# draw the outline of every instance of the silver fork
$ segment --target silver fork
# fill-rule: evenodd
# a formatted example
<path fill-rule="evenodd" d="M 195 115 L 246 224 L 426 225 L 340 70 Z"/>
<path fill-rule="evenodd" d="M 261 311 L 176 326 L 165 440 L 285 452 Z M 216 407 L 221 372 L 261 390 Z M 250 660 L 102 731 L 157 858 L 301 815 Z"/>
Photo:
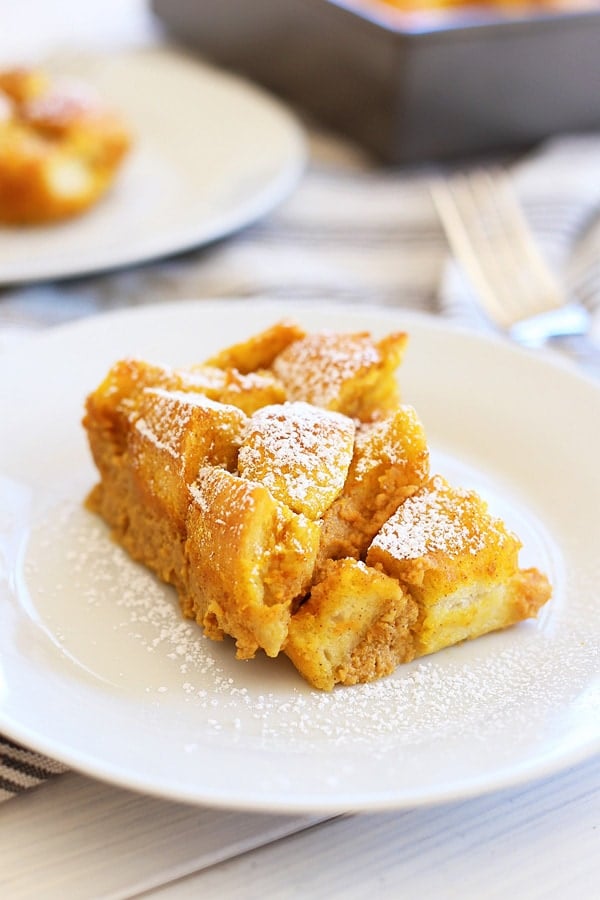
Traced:
<path fill-rule="evenodd" d="M 600 374 L 600 349 L 587 338 L 591 319 L 582 304 L 569 299 L 539 250 L 507 174 L 499 169 L 480 169 L 431 182 L 431 193 L 451 248 L 472 283 L 488 317 L 511 338 L 527 346 L 539 347 L 545 344 L 567 352 L 595 374 Z"/>

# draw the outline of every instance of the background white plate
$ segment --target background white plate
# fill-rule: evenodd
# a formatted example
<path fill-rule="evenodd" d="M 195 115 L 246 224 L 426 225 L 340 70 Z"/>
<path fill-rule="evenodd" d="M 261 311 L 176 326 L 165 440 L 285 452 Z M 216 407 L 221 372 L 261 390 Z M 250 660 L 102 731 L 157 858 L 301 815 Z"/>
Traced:
<path fill-rule="evenodd" d="M 287 811 L 332 811 L 411 806 L 467 796 L 541 776 L 580 760 L 600 748 L 600 561 L 598 553 L 600 390 L 577 373 L 502 343 L 450 329 L 441 322 L 400 312 L 228 302 L 187 302 L 103 316 L 56 330 L 4 356 L 0 363 L 2 442 L 0 449 L 0 530 L 3 576 L 0 585 L 0 730 L 83 771 L 126 786 L 172 798 L 240 808 Z M 538 619 L 399 668 L 393 676 L 376 683 L 324 694 L 311 690 L 285 660 L 235 661 L 231 643 L 209 643 L 194 624 L 181 620 L 173 593 L 132 562 L 109 539 L 102 523 L 82 509 L 81 501 L 95 479 L 80 421 L 84 397 L 115 359 L 126 354 L 181 364 L 201 360 L 218 348 L 285 316 L 293 315 L 310 328 L 372 329 L 376 334 L 406 327 L 412 338 L 400 376 L 405 401 L 416 405 L 428 432 L 436 467 L 461 484 L 478 488 L 524 539 L 523 563 L 542 566 L 554 582 L 554 597 Z"/>
<path fill-rule="evenodd" d="M 50 67 L 58 75 L 83 79 L 94 85 L 104 99 L 120 110 L 132 129 L 136 142 L 110 193 L 87 213 L 63 223 L 29 228 L 0 228 L 0 282 L 7 283 L 72 276 L 140 262 L 198 246 L 222 237 L 267 213 L 291 191 L 303 171 L 306 154 L 303 133 L 294 116 L 281 104 L 246 81 L 172 51 L 155 49 L 134 51 L 113 57 L 87 56 L 58 58 Z"/>

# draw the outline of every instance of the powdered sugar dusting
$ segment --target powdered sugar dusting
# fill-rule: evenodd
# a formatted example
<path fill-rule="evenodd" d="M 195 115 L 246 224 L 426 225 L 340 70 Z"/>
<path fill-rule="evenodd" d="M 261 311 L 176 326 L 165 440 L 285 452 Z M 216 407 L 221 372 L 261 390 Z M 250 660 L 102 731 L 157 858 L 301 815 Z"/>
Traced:
<path fill-rule="evenodd" d="M 183 455 L 182 448 L 194 412 L 197 408 L 208 410 L 214 414 L 214 422 L 220 432 L 228 431 L 232 442 L 237 441 L 237 432 L 244 417 L 242 412 L 235 407 L 215 401 L 201 394 L 155 388 L 146 388 L 143 392 L 142 412 L 132 424 L 136 431 L 156 448 L 164 451 L 183 465 Z"/>
<path fill-rule="evenodd" d="M 251 417 L 238 457 L 238 467 L 241 475 L 264 484 L 276 498 L 286 503 L 294 510 L 318 517 L 332 503 L 343 487 L 352 456 L 355 427 L 353 421 L 346 416 L 318 408 L 303 402 L 289 402 L 281 405 L 263 407 Z"/>
<path fill-rule="evenodd" d="M 140 417 L 135 423 L 134 427 L 139 433 L 155 447 L 168 453 L 175 459 L 179 459 L 180 455 L 178 441 L 185 426 L 181 419 L 178 424 L 179 429 L 172 428 L 166 431 L 163 440 L 158 436 L 155 429 L 151 427 L 146 418 Z"/>
<path fill-rule="evenodd" d="M 336 398 L 343 384 L 356 376 L 381 362 L 381 356 L 371 337 L 364 334 L 342 334 L 324 332 L 310 335 L 292 344 L 277 357 L 273 365 L 274 374 L 284 383 L 290 400 L 305 400 L 318 406 L 328 407 Z"/>
<path fill-rule="evenodd" d="M 387 420 L 383 420 L 374 424 L 362 425 L 358 428 L 356 436 L 356 463 L 354 467 L 354 475 L 357 480 L 364 478 L 371 469 L 383 462 L 390 466 L 398 466 L 404 464 L 407 458 L 403 445 L 399 441 L 394 439 L 394 435 Z M 377 443 L 377 455 L 374 459 L 370 454 L 364 452 L 364 448 L 374 441 Z"/>
<path fill-rule="evenodd" d="M 75 121 L 83 117 L 106 115 L 107 111 L 91 85 L 73 80 L 55 79 L 44 91 L 21 104 L 21 114 L 24 120 L 46 127 L 62 129 L 70 125 Z"/>
<path fill-rule="evenodd" d="M 524 733 L 559 704 L 568 704 L 600 666 L 600 647 L 590 636 L 599 634 L 600 610 L 585 604 L 586 584 L 574 584 L 569 606 L 563 610 L 561 588 L 537 621 L 451 649 L 400 668 L 390 678 L 325 694 L 309 689 L 285 659 L 236 662 L 231 642 L 215 643 L 205 638 L 197 624 L 182 619 L 174 593 L 109 540 L 105 527 L 76 504 L 63 502 L 48 510 L 32 532 L 23 577 L 29 597 L 61 653 L 111 691 L 111 684 L 135 697 L 141 708 L 151 702 L 167 728 L 184 715 L 186 723 L 186 753 L 198 753 L 207 736 L 230 743 L 233 736 L 247 745 L 294 750 L 368 745 L 371 760 L 385 754 L 388 748 L 415 748 L 426 742 L 465 738 L 480 744 L 508 729 Z"/>
<path fill-rule="evenodd" d="M 135 420 L 134 427 L 141 435 L 158 449 L 166 450 L 174 459 L 179 459 L 181 440 L 183 435 L 189 424 L 196 397 L 200 396 L 167 391 L 156 388 L 148 388 L 143 391 L 146 402 L 146 414 Z"/>
<path fill-rule="evenodd" d="M 254 485 L 217 467 L 202 467 L 199 472 L 196 481 L 190 485 L 188 489 L 193 502 L 203 514 L 209 517 L 212 525 L 218 525 L 227 530 L 232 539 L 236 530 L 243 528 L 244 518 L 243 510 L 250 510 L 256 502 Z M 215 510 L 219 510 L 221 517 L 215 518 Z M 200 535 L 196 533 L 196 540 L 200 540 Z"/>
<path fill-rule="evenodd" d="M 144 393 L 163 401 L 167 404 L 177 404 L 186 409 L 201 408 L 219 412 L 230 407 L 201 393 L 197 393 L 178 390 L 168 390 L 161 388 L 146 388 Z M 234 408 L 237 414 L 239 414 L 238 408 Z"/>
<path fill-rule="evenodd" d="M 397 511 L 384 525 L 373 541 L 372 546 L 384 551 L 398 559 L 416 559 L 438 551 L 453 557 L 465 551 L 474 555 L 485 546 L 485 536 L 478 526 L 482 518 L 478 510 L 479 501 L 473 493 L 455 488 L 450 489 L 440 477 L 434 477 L 429 486 L 403 502 Z M 486 524 L 499 543 L 504 537 L 501 531 L 494 529 L 494 522 L 490 519 Z M 460 508 L 456 501 L 458 497 L 461 503 Z"/>

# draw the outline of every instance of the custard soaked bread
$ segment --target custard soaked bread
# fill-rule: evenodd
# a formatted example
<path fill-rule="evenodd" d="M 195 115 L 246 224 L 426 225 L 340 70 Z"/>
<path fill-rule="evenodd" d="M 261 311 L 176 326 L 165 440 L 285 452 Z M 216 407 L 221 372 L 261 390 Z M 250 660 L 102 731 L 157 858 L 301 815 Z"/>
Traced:
<path fill-rule="evenodd" d="M 98 201 L 111 185 L 130 147 L 131 137 L 128 129 L 119 115 L 94 96 L 88 86 L 62 83 L 38 69 L 0 70 L 0 223 L 14 225 L 30 225 L 64 219 L 82 212 Z"/>
<path fill-rule="evenodd" d="M 416 657 L 428 654 L 466 639 L 513 624 L 536 614 L 539 607 L 550 595 L 547 579 L 534 569 L 521 570 L 518 566 L 519 541 L 505 526 L 501 520 L 492 516 L 484 502 L 475 492 L 452 487 L 439 475 L 431 479 L 402 504 L 374 538 L 367 553 L 366 563 L 394 578 L 417 603 L 419 618 L 414 647 Z"/>
<path fill-rule="evenodd" d="M 100 481 L 88 497 L 88 506 L 104 518 L 117 541 L 165 581 L 176 586 L 184 616 L 196 619 L 210 639 L 234 638 L 238 658 L 251 659 L 260 649 L 272 658 L 284 652 L 308 682 L 322 691 L 388 676 L 401 663 L 536 615 L 552 593 L 546 577 L 535 569 L 519 569 L 519 541 L 474 492 L 452 486 L 430 471 L 427 439 L 415 409 L 401 402 L 396 374 L 408 341 L 404 332 L 377 339 L 368 334 L 306 333 L 294 322 L 282 322 L 189 368 L 179 369 L 132 359 L 118 361 L 87 400 L 84 422 Z"/>

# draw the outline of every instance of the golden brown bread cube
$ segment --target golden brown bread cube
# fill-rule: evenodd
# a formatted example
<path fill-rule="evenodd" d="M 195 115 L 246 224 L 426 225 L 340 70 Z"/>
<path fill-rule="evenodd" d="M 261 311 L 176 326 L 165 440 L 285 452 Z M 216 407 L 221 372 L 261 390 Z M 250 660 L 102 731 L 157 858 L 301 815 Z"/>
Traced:
<path fill-rule="evenodd" d="M 192 489 L 192 503 L 188 511 L 186 553 L 189 565 L 189 593 L 195 616 L 210 637 L 220 640 L 225 633 L 235 638 L 238 658 L 252 658 L 260 647 L 270 656 L 276 656 L 285 643 L 293 604 L 307 592 L 312 575 L 319 537 L 318 525 L 274 499 L 265 487 L 215 467 L 202 468 Z"/>
<path fill-rule="evenodd" d="M 347 557 L 363 558 L 371 540 L 404 499 L 412 495 L 427 480 L 429 473 L 429 452 L 423 427 L 412 406 L 401 406 L 389 417 L 374 423 L 361 424 L 357 429 L 353 457 L 342 493 L 324 514 L 318 562 L 318 569 L 329 560 Z"/>
<path fill-rule="evenodd" d="M 375 680 L 391 673 L 400 664 L 411 660 L 414 655 L 414 641 L 412 629 L 417 619 L 417 606 L 410 596 L 404 593 L 396 580 L 352 558 L 329 563 L 324 579 L 312 589 L 310 597 L 293 616 L 290 623 L 285 652 L 307 681 L 316 688 L 329 691 L 337 684 L 349 685 Z"/>
<path fill-rule="evenodd" d="M 214 366 L 201 365 L 203 366 L 193 366 L 185 370 L 175 370 L 175 375 L 182 380 L 181 390 L 203 392 L 212 399 L 238 407 L 248 415 L 269 404 L 282 403 L 286 400 L 286 393 L 283 387 L 269 371 L 242 373 L 234 368 L 221 369 Z"/>
<path fill-rule="evenodd" d="M 131 134 L 120 116 L 105 105 L 87 89 L 59 84 L 40 71 L 23 69 L 0 71 L 0 97 L 2 101 L 2 114 L 0 118 L 0 221 L 6 224 L 37 224 L 66 218 L 82 212 L 98 201 L 111 185 L 131 145 Z"/>
<path fill-rule="evenodd" d="M 430 653 L 463 640 L 511 625 L 525 618 L 533 616 L 548 599 L 551 591 L 547 579 L 534 569 L 520 570 L 518 565 L 519 541 L 500 520 L 491 516 L 485 502 L 475 492 L 453 487 L 438 475 L 401 505 L 373 539 L 366 558 L 368 565 L 378 568 L 397 580 L 419 605 L 419 616 L 415 651 L 417 656 Z"/>
<path fill-rule="evenodd" d="M 136 420 L 139 416 L 140 400 L 147 388 L 163 388 L 171 391 L 184 388 L 184 381 L 169 367 L 136 359 L 127 358 L 115 362 L 98 386 L 86 399 L 83 424 L 87 432 L 94 459 L 102 475 L 109 477 L 119 458 L 125 453 L 130 434 Z"/>
<path fill-rule="evenodd" d="M 49 86 L 49 79 L 47 74 L 38 69 L 23 67 L 8 68 L 0 71 L 0 91 L 16 104 L 24 104 L 31 101 L 48 90 Z"/>
<path fill-rule="evenodd" d="M 152 364 L 136 359 L 122 359 L 114 364 L 97 388 L 87 398 L 83 424 L 87 431 L 95 461 L 101 472 L 109 475 L 114 466 L 116 457 L 125 453 L 127 442 L 137 419 L 141 416 L 140 405 L 147 389 L 157 389 L 196 392 L 218 401 L 221 397 L 224 375 L 221 370 L 213 369 L 219 379 L 212 378 L 212 372 L 196 376 L 158 364 Z"/>
<path fill-rule="evenodd" d="M 311 334 L 289 344 L 273 361 L 272 370 L 285 387 L 289 399 L 303 401 L 365 421 L 380 417 L 398 406 L 399 395 L 395 372 L 403 357 L 408 338 L 405 333 L 395 333 L 376 341 L 368 332 L 347 334 L 343 333 L 324 332 Z"/>
<path fill-rule="evenodd" d="M 247 418 L 238 408 L 213 401 L 201 394 L 150 388 L 142 393 L 138 407 L 138 414 L 132 428 L 128 445 L 133 477 L 140 495 L 159 502 L 163 513 L 172 519 L 178 527 L 183 528 L 189 503 L 189 487 L 195 480 L 202 465 L 211 465 L 234 469 Z"/>
<path fill-rule="evenodd" d="M 158 388 L 203 394 L 212 400 L 238 407 L 249 416 L 264 405 L 283 402 L 286 398 L 284 389 L 270 372 L 243 374 L 234 369 L 221 369 L 213 366 L 195 365 L 188 368 L 174 368 L 161 364 L 152 364 L 135 358 L 126 358 L 115 363 L 95 391 L 91 393 L 86 402 L 86 409 L 89 415 L 89 422 L 84 418 L 84 425 L 97 427 L 100 422 L 110 427 L 115 427 L 115 419 L 119 420 L 116 428 L 126 428 L 126 422 L 135 417 L 137 402 L 142 391 L 147 388 Z"/>
<path fill-rule="evenodd" d="M 147 564 L 162 579 L 183 590 L 187 581 L 184 547 L 187 512 L 190 501 L 189 486 L 196 479 L 199 469 L 206 464 L 235 467 L 238 449 L 246 422 L 246 416 L 239 409 L 212 401 L 201 394 L 165 390 L 161 388 L 145 388 L 139 392 L 125 431 L 118 437 L 121 450 L 103 460 L 104 478 L 88 499 L 88 506 L 103 515 L 116 536 L 134 558 Z M 183 596 L 183 612 L 189 616 L 190 611 Z M 98 435 L 93 435 L 94 445 Z"/>
<path fill-rule="evenodd" d="M 313 519 L 320 518 L 342 490 L 352 457 L 355 428 L 354 422 L 348 417 L 299 402 L 290 402 L 276 406 L 270 405 L 256 412 L 249 420 L 239 454 L 238 466 L 241 476 L 264 484 L 279 501 L 286 503 L 294 512 L 303 513 Z"/>
<path fill-rule="evenodd" d="M 87 497 L 87 507 L 102 516 L 110 527 L 115 538 L 121 542 L 135 559 L 144 559 L 138 550 L 135 522 L 136 513 L 133 509 L 131 467 L 127 449 L 132 427 L 136 417 L 139 398 L 150 379 L 149 374 L 160 371 L 160 367 L 124 360 L 114 365 L 99 385 L 86 399 L 83 421 L 93 459 L 100 475 L 100 480 Z"/>
<path fill-rule="evenodd" d="M 205 364 L 220 368 L 235 368 L 243 374 L 247 374 L 259 370 L 268 369 L 277 355 L 283 351 L 290 343 L 304 337 L 305 331 L 294 321 L 282 320 L 269 328 L 252 336 L 248 339 L 224 349 L 208 359 Z"/>

